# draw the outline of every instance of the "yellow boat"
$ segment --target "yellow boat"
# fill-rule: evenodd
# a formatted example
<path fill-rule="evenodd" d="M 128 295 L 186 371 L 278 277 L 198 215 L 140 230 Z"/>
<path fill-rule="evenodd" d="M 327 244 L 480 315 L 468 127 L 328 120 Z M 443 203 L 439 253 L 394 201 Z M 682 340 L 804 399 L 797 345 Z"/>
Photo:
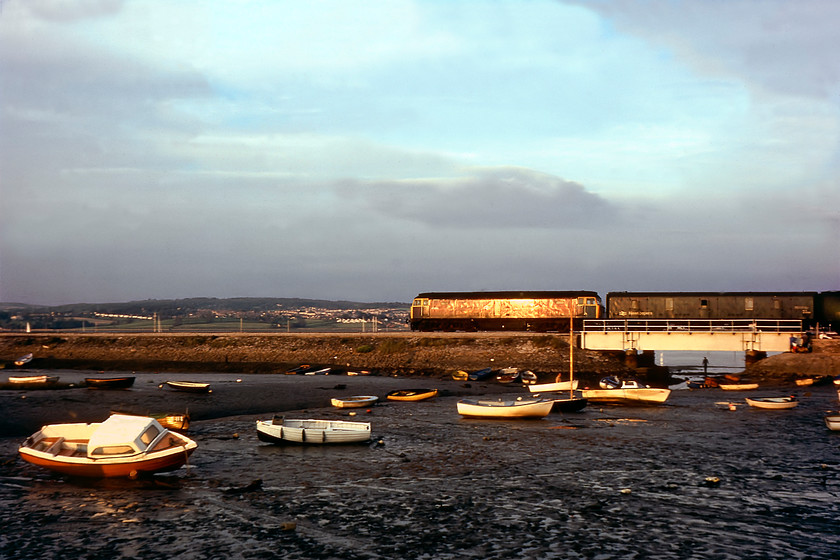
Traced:
<path fill-rule="evenodd" d="M 402 390 L 397 390 L 389 392 L 386 396 L 386 399 L 398 401 L 419 401 L 432 398 L 438 395 L 438 389 L 404 389 Z"/>

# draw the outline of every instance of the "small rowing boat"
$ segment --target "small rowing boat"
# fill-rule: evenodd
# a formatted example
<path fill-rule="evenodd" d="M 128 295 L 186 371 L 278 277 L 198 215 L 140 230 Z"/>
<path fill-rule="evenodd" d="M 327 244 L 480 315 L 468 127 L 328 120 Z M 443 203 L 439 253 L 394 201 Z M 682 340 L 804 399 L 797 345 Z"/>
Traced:
<path fill-rule="evenodd" d="M 14 365 L 19 367 L 24 365 L 28 363 L 33 359 L 33 353 L 29 353 L 23 356 L 22 356 L 14 361 Z"/>
<path fill-rule="evenodd" d="M 354 396 L 339 398 L 331 398 L 331 405 L 338 408 L 356 408 L 374 405 L 378 400 L 378 396 L 362 395 Z"/>
<path fill-rule="evenodd" d="M 799 402 L 795 396 L 788 396 L 786 397 L 769 397 L 747 398 L 745 399 L 748 405 L 756 408 L 767 409 L 790 409 L 798 406 Z"/>
<path fill-rule="evenodd" d="M 438 395 L 438 389 L 405 389 L 403 390 L 397 390 L 388 392 L 385 399 L 397 401 L 419 401 L 432 398 Z"/>
<path fill-rule="evenodd" d="M 723 390 L 735 391 L 752 390 L 757 389 L 760 385 L 757 383 L 724 383 L 718 382 L 718 387 Z"/>
<path fill-rule="evenodd" d="M 468 373 L 468 379 L 472 381 L 483 381 L 489 379 L 493 374 L 493 369 L 489 367 L 481 369 Z"/>
<path fill-rule="evenodd" d="M 457 411 L 461 416 L 492 418 L 542 418 L 550 413 L 554 404 L 554 400 L 536 399 L 522 399 L 521 397 L 514 400 L 510 400 L 462 399 L 457 403 Z"/>
<path fill-rule="evenodd" d="M 286 419 L 281 416 L 275 416 L 271 421 L 257 421 L 256 426 L 258 439 L 264 442 L 277 444 L 286 443 L 309 444 L 326 444 L 359 443 L 369 442 L 371 435 L 371 423 L 309 419 Z"/>
<path fill-rule="evenodd" d="M 520 380 L 520 372 L 518 368 L 514 367 L 509 367 L 499 370 L 496 376 L 496 382 L 503 384 L 509 384 Z"/>
<path fill-rule="evenodd" d="M 105 389 L 123 389 L 130 388 L 134 383 L 135 377 L 132 376 L 128 377 L 102 378 L 84 378 L 85 383 L 88 388 Z"/>
<path fill-rule="evenodd" d="M 136 416 L 145 416 L 153 418 L 159 422 L 166 429 L 184 432 L 189 429 L 191 419 L 188 410 L 183 413 L 160 413 L 138 414 L 116 410 L 112 410 L 110 414 L 118 414 Z"/>
<path fill-rule="evenodd" d="M 58 376 L 39 375 L 35 376 L 9 376 L 9 383 L 25 385 L 42 385 L 55 383 L 59 380 Z"/>
<path fill-rule="evenodd" d="M 529 385 L 537 383 L 538 377 L 533 371 L 528 370 L 521 372 L 520 376 L 521 382 L 526 385 Z"/>
<path fill-rule="evenodd" d="M 204 383 L 185 381 L 166 381 L 159 387 L 164 387 L 164 386 L 177 391 L 195 393 L 211 393 L 212 391 L 209 383 Z"/>
<path fill-rule="evenodd" d="M 825 416 L 824 419 L 827 428 L 832 431 L 840 431 L 840 413 L 833 413 Z"/>
<path fill-rule="evenodd" d="M 533 393 L 548 392 L 572 391 L 577 389 L 578 385 L 578 380 L 571 381 L 567 381 L 528 385 L 529 391 Z"/>

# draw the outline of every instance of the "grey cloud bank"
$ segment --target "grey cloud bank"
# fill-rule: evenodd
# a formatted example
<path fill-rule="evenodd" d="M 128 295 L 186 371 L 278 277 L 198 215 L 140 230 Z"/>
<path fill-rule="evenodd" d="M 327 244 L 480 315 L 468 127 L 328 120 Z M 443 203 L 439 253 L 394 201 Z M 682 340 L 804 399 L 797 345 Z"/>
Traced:
<path fill-rule="evenodd" d="M 497 2 L 445 5 L 422 1 L 388 3 L 385 15 L 364 1 L 332 4 L 338 12 L 272 2 L 235 3 L 90 1 L 68 5 L 10 0 L 0 12 L 0 300 L 47 304 L 204 296 L 267 296 L 407 302 L 419 291 L 493 289 L 699 290 L 840 290 L 840 151 L 840 71 L 833 58 L 839 44 L 835 2 L 732 2 L 645 3 Z"/>

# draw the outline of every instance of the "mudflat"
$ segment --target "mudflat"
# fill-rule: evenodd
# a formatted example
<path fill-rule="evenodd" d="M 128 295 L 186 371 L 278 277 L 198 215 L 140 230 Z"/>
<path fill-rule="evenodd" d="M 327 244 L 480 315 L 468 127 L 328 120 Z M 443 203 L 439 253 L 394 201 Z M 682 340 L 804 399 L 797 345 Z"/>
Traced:
<path fill-rule="evenodd" d="M 840 545 L 836 524 L 840 511 L 840 433 L 830 432 L 822 422 L 826 410 L 839 407 L 834 387 L 793 390 L 802 402 L 796 409 L 777 411 L 751 409 L 743 397 L 781 394 L 779 388 L 738 393 L 709 389 L 674 391 L 665 405 L 645 407 L 590 405 L 580 413 L 552 414 L 540 420 L 463 419 L 455 405 L 462 394 L 512 397 L 529 395 L 525 387 L 420 378 L 195 374 L 139 374 L 133 389 L 122 391 L 83 389 L 0 391 L 5 416 L 16 415 L 15 431 L 23 431 L 25 422 L 98 421 L 114 407 L 135 407 L 135 412 L 189 409 L 195 420 L 188 435 L 200 444 L 186 468 L 147 480 L 72 480 L 24 463 L 15 455 L 21 436 L 0 437 L 0 517 L 0 558 L 360 558 L 673 558 L 834 558 Z M 258 442 L 254 423 L 275 413 L 295 417 L 370 421 L 374 438 L 366 444 L 331 446 L 271 445 Z M 438 388 L 441 396 L 421 402 L 384 401 L 387 391 L 412 387 Z M 210 381 L 214 391 L 205 396 L 157 388 L 163 379 Z M 377 405 L 352 411 L 328 406 L 331 396 L 378 394 Z M 82 372 L 59 372 L 63 383 L 89 375 Z"/>

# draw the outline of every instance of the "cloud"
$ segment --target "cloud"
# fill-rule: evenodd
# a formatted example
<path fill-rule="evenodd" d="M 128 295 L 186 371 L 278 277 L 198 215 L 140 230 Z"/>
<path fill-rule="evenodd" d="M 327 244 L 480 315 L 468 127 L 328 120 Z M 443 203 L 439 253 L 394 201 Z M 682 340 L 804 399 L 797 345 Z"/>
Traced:
<path fill-rule="evenodd" d="M 489 229 L 532 228 L 564 229 L 593 227 L 595 220 L 615 220 L 618 211 L 606 200 L 586 190 L 582 185 L 547 174 L 523 168 L 506 167 L 478 170 L 466 177 L 372 182 L 368 183 L 348 182 L 339 188 L 339 193 L 346 198 L 358 199 L 366 206 L 383 215 L 388 215 L 434 227 L 441 227 L 459 230 L 481 228 Z"/>
<path fill-rule="evenodd" d="M 37 17 L 54 22 L 74 22 L 79 20 L 90 19 L 114 15 L 121 11 L 125 0 L 75 0 L 68 2 L 61 0 L 26 0 L 20 2 Z"/>
<path fill-rule="evenodd" d="M 704 74 L 744 80 L 758 90 L 825 99 L 826 94 L 840 94 L 840 67 L 836 62 L 836 54 L 840 49 L 840 35 L 836 26 L 840 18 L 840 4 L 834 0 L 804 0 L 793 3 L 786 0 L 729 0 L 724 2 L 653 0 L 642 2 L 619 0 L 607 2 L 572 2 L 604 15 L 619 29 L 667 46 L 684 61 Z"/>

